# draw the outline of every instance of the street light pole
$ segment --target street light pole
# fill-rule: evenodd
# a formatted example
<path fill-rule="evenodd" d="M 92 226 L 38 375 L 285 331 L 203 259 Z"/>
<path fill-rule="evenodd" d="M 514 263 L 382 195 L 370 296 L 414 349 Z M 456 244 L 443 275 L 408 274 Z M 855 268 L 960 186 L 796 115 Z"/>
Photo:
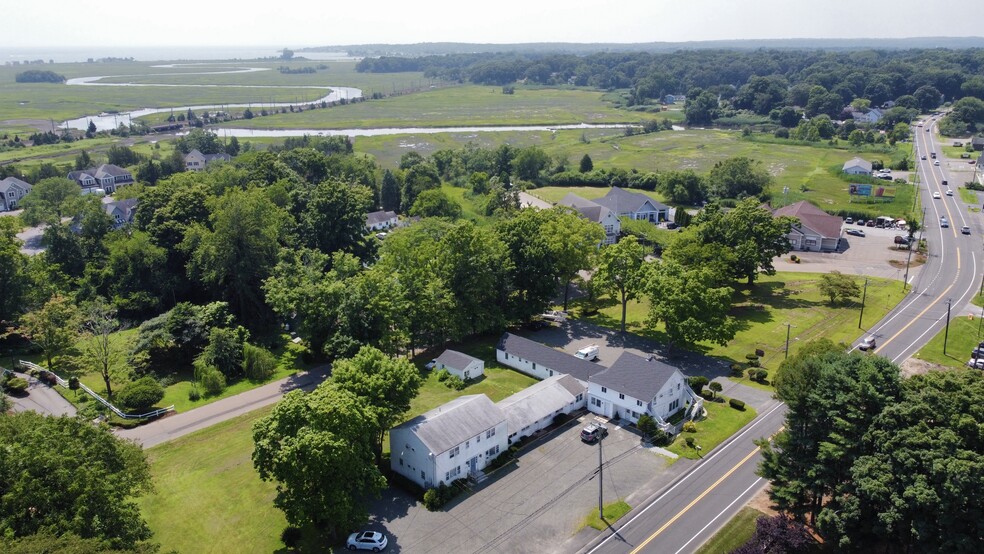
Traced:
<path fill-rule="evenodd" d="M 943 349 L 943 355 L 946 356 L 946 349 L 948 337 L 948 333 L 950 318 L 951 305 L 951 301 L 949 298 L 947 301 L 947 311 L 945 333 Z"/>
<path fill-rule="evenodd" d="M 790 328 L 791 326 L 789 322 L 786 323 L 787 329 L 786 339 L 785 350 L 784 359 L 788 359 L 789 344 L 790 334 Z"/>
<path fill-rule="evenodd" d="M 865 282 L 863 293 L 862 301 L 859 318 L 859 322 L 858 326 L 860 330 L 862 326 L 863 313 L 866 299 L 866 291 L 868 284 L 868 279 L 866 279 Z M 788 343 L 787 345 L 787 351 L 788 349 Z"/>

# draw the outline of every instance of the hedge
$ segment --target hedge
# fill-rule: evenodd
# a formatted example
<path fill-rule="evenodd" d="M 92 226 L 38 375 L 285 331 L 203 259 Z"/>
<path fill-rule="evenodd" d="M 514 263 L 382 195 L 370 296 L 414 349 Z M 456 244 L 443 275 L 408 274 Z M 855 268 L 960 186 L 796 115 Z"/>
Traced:
<path fill-rule="evenodd" d="M 733 408 L 740 411 L 744 411 L 745 407 L 745 403 L 743 401 L 733 398 L 729 399 L 729 405 Z"/>

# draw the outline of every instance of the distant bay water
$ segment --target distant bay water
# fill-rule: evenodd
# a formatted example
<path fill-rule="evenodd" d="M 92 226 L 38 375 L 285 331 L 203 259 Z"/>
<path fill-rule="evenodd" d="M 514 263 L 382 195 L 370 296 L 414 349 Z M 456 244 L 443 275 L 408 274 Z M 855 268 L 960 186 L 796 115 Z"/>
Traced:
<path fill-rule="evenodd" d="M 16 61 L 20 62 L 37 60 L 52 61 L 56 63 L 76 63 L 103 58 L 132 58 L 136 61 L 147 62 L 152 61 L 245 60 L 278 57 L 285 46 L 169 46 L 147 47 L 111 46 L 47 47 L 35 47 L 0 46 L 0 64 Z M 297 57 L 323 61 L 351 59 L 346 52 L 305 52 L 296 54 Z"/>

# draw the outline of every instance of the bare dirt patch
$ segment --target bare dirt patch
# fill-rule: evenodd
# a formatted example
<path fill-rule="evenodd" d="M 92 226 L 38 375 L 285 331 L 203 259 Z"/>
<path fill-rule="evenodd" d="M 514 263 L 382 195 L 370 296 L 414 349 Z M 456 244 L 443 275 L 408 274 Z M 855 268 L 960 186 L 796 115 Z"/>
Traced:
<path fill-rule="evenodd" d="M 901 373 L 904 378 L 927 373 L 930 371 L 951 371 L 953 368 L 914 358 L 910 358 L 901 363 Z"/>
<path fill-rule="evenodd" d="M 777 512 L 773 509 L 768 494 L 772 485 L 768 485 L 763 488 L 753 497 L 748 502 L 747 506 L 760 511 L 769 516 L 777 515 Z"/>

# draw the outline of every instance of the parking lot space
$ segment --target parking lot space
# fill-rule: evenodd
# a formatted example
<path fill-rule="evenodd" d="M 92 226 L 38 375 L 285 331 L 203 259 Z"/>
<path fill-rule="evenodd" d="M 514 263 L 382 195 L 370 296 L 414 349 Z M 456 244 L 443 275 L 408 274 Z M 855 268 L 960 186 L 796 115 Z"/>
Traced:
<path fill-rule="evenodd" d="M 779 271 L 825 273 L 835 270 L 851 275 L 864 275 L 902 280 L 904 276 L 904 266 L 906 262 L 907 250 L 896 248 L 894 237 L 898 235 L 906 235 L 906 231 L 898 229 L 881 229 L 874 227 L 859 227 L 845 224 L 844 229 L 863 229 L 864 237 L 853 236 L 842 233 L 841 241 L 842 245 L 841 251 L 828 253 L 814 252 L 790 252 L 800 258 L 800 263 L 795 263 L 790 260 L 790 254 L 773 259 L 774 267 Z M 920 266 L 910 268 L 909 274 L 910 278 L 918 274 Z"/>
<path fill-rule="evenodd" d="M 597 416 L 587 414 L 557 431 L 532 443 L 521 452 L 515 464 L 509 464 L 438 512 L 429 512 L 402 492 L 387 490 L 382 499 L 374 503 L 372 529 L 385 531 L 390 536 L 391 552 L 559 552 L 577 549 L 597 532 L 590 528 L 575 537 L 579 526 L 598 501 L 598 482 L 599 446 L 583 443 L 579 436 L 582 427 Z M 634 508 L 688 465 L 690 460 L 680 460 L 672 473 L 667 469 L 667 460 L 641 447 L 639 435 L 608 422 L 609 433 L 601 447 L 604 463 L 604 500 L 606 504 L 622 499 Z"/>

